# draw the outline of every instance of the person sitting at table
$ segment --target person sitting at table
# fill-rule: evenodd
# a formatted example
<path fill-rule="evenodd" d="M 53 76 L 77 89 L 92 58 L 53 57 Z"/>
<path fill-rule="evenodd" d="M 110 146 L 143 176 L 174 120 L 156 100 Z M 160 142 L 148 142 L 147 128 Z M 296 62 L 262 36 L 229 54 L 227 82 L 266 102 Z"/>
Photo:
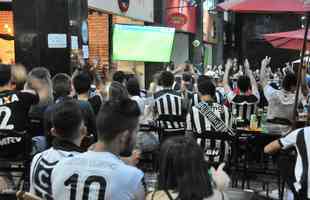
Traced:
<path fill-rule="evenodd" d="M 225 72 L 223 79 L 223 83 L 226 95 L 231 107 L 231 113 L 233 118 L 238 118 L 242 121 L 245 126 L 249 126 L 250 122 L 251 115 L 256 113 L 257 105 L 259 103 L 260 97 L 256 81 L 251 70 L 250 71 L 250 66 L 247 58 L 244 63 L 245 75 L 240 76 L 237 81 L 237 87 L 234 91 L 230 88 L 229 83 L 229 78 L 228 80 L 230 70 L 233 65 L 231 60 L 229 59 L 227 60 Z"/>
<path fill-rule="evenodd" d="M 146 200 L 171 200 L 175 199 L 184 200 L 221 200 L 228 199 L 227 195 L 224 192 L 228 185 L 230 180 L 228 176 L 223 170 L 224 164 L 220 165 L 216 171 L 213 167 L 208 174 L 208 166 L 204 159 L 203 152 L 196 142 L 190 138 L 180 136 L 167 139 L 163 144 L 160 150 L 158 184 L 158 191 L 152 192 L 147 196 Z"/>
<path fill-rule="evenodd" d="M 284 137 L 278 140 L 276 140 L 269 144 L 264 148 L 264 152 L 270 154 L 275 153 L 282 149 L 287 149 L 294 146 L 297 150 L 297 158 L 295 166 L 295 177 L 287 179 L 288 185 L 295 195 L 295 199 L 300 200 L 310 200 L 310 189 L 309 180 L 310 182 L 309 173 L 309 154 L 308 154 L 310 146 L 310 127 L 306 127 L 304 128 L 298 129 L 290 133 Z M 285 170 L 288 170 L 288 166 L 285 166 Z M 286 174 L 286 179 L 288 175 L 290 174 Z M 287 162 L 286 165 L 290 165 Z"/>
<path fill-rule="evenodd" d="M 201 104 L 205 105 L 220 119 L 225 123 L 228 128 L 229 122 L 229 117 L 228 108 L 216 102 L 216 88 L 211 80 L 204 76 L 204 78 L 200 76 L 200 80 L 198 83 L 198 89 L 200 96 L 201 102 L 197 105 L 192 106 L 188 115 L 187 116 L 187 131 L 193 132 L 199 135 L 203 134 L 208 131 L 213 132 L 218 131 L 214 127 L 214 122 L 210 119 L 214 119 L 212 117 L 208 118 L 202 114 L 197 106 L 200 106 Z M 205 151 L 205 156 L 207 159 L 207 161 L 214 162 L 218 163 L 223 161 L 227 154 L 228 146 L 226 142 L 219 140 L 211 140 L 209 139 L 203 140 L 199 138 L 197 141 Z"/>
<path fill-rule="evenodd" d="M 294 73 L 288 72 L 285 76 L 282 82 L 282 89 L 278 90 L 271 86 L 268 82 L 268 71 L 267 67 L 272 59 L 270 57 L 266 57 L 266 58 L 262 60 L 261 67 L 260 81 L 264 91 L 264 95 L 268 102 L 267 122 L 267 126 L 268 132 L 283 134 L 286 134 L 291 128 L 293 122 L 294 116 L 294 108 L 296 93 L 297 78 Z M 299 102 L 303 96 L 302 95 L 300 92 L 300 97 Z"/>

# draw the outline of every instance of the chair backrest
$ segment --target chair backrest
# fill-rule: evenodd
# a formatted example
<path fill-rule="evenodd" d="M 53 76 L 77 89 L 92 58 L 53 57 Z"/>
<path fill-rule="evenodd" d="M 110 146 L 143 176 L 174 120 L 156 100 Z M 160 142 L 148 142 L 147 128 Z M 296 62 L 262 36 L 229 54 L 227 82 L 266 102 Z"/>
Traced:
<path fill-rule="evenodd" d="M 10 130 L 0 130 L 0 160 L 6 160 L 10 161 L 10 160 L 14 161 L 19 160 L 23 160 L 27 157 L 29 157 L 32 149 L 31 148 L 31 136 L 26 132 L 18 132 Z"/>
<path fill-rule="evenodd" d="M 193 135 L 195 139 L 199 142 L 201 147 L 202 147 L 205 152 L 205 156 L 207 157 L 209 163 L 213 165 L 214 163 L 218 164 L 220 163 L 228 160 L 230 162 L 233 157 L 236 153 L 235 150 L 235 146 L 237 143 L 238 139 L 236 136 L 232 136 L 225 132 L 205 131 L 206 132 L 198 133 L 194 132 Z M 213 158 L 217 157 L 217 159 L 213 159 Z"/>
<path fill-rule="evenodd" d="M 185 119 L 183 116 L 175 115 L 161 115 L 157 118 L 156 122 L 158 129 L 159 136 L 161 141 L 162 141 L 168 137 L 173 136 L 185 135 Z"/>

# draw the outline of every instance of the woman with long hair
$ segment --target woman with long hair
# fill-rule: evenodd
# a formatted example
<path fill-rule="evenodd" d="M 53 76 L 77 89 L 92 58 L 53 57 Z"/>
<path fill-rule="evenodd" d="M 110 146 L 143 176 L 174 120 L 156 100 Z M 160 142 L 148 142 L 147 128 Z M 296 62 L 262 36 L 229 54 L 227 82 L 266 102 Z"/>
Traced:
<path fill-rule="evenodd" d="M 160 151 L 158 183 L 158 191 L 151 193 L 147 196 L 147 200 L 224 200 L 228 199 L 221 190 L 227 186 L 229 182 L 228 176 L 222 171 L 223 165 L 220 166 L 218 171 L 210 170 L 212 175 L 209 174 L 208 170 L 208 166 L 204 159 L 203 151 L 193 139 L 188 137 L 181 136 L 167 139 L 162 146 Z M 221 176 L 214 179 L 210 176 Z"/>

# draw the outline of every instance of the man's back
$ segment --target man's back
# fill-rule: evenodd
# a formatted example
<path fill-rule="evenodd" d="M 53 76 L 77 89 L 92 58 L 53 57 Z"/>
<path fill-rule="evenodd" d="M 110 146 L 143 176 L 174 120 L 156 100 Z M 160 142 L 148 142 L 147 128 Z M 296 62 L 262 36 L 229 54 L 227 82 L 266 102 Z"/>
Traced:
<path fill-rule="evenodd" d="M 4 91 L 0 93 L 0 129 L 5 130 L 13 130 L 19 132 L 26 131 L 27 126 L 28 122 L 28 113 L 31 106 L 32 105 L 38 103 L 39 99 L 37 95 L 29 92 L 8 91 Z"/>
<path fill-rule="evenodd" d="M 259 104 L 259 94 L 228 94 L 228 99 L 231 106 L 231 112 L 234 117 L 237 117 L 242 119 L 243 121 L 244 119 L 245 124 L 249 124 L 250 122 L 251 115 L 256 113 L 257 107 L 258 102 Z"/>
<path fill-rule="evenodd" d="M 205 133 L 210 132 L 216 133 L 216 129 L 213 127 L 212 122 L 199 111 L 198 107 L 193 106 L 187 117 L 187 130 L 192 131 L 196 134 L 200 135 Z M 205 141 L 199 138 L 197 141 L 204 149 L 205 155 L 207 160 L 213 162 L 219 162 L 224 160 L 228 150 L 228 146 L 226 142 L 222 140 L 213 140 L 207 139 Z M 229 113 L 227 107 L 226 107 L 215 102 L 206 102 L 204 101 L 197 105 L 203 104 L 207 105 L 210 110 L 220 119 L 228 126 Z"/>
<path fill-rule="evenodd" d="M 154 111 L 155 109 L 156 114 L 161 115 L 177 115 L 181 116 L 183 114 L 183 110 L 184 108 L 182 104 L 183 104 L 183 100 L 180 93 L 171 89 L 164 89 L 154 94 L 155 104 Z"/>
<path fill-rule="evenodd" d="M 141 191 L 141 182 L 144 174 L 139 170 L 125 164 L 115 155 L 107 152 L 96 152 L 90 151 L 58 163 L 52 174 L 52 186 L 54 199 L 79 199 L 83 196 L 83 199 L 98 199 L 102 200 L 106 199 L 121 200 L 139 199 L 140 194 L 144 195 L 144 191 Z"/>
<path fill-rule="evenodd" d="M 51 186 L 51 177 L 52 171 L 58 162 L 63 159 L 74 156 L 82 152 L 80 148 L 68 142 L 62 140 L 56 139 L 53 144 L 53 147 L 41 153 L 36 155 L 33 160 L 31 165 L 30 188 L 30 192 L 35 195 L 44 199 L 49 200 L 51 199 L 52 190 Z"/>
<path fill-rule="evenodd" d="M 269 85 L 267 85 L 264 89 L 264 93 L 268 102 L 269 103 L 267 116 L 269 120 L 272 120 L 276 118 L 279 118 L 288 120 L 292 122 L 293 121 L 294 109 L 295 98 L 296 94 L 291 92 L 288 92 L 284 90 L 277 90 L 273 88 Z"/>

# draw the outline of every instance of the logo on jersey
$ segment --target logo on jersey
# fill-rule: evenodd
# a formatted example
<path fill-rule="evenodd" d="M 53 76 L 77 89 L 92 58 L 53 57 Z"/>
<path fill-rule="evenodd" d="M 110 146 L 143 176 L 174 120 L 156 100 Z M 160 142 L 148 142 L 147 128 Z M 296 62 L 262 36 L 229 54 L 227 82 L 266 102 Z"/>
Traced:
<path fill-rule="evenodd" d="M 49 162 L 42 158 L 38 162 L 34 172 L 34 187 L 36 195 L 42 198 L 49 200 L 51 200 L 52 189 L 51 178 L 52 171 L 55 166 L 58 162 Z"/>
<path fill-rule="evenodd" d="M 12 144 L 20 143 L 22 139 L 21 137 L 7 137 L 0 140 L 0 146 L 4 146 Z"/>
<path fill-rule="evenodd" d="M 206 156 L 219 156 L 220 152 L 219 149 L 207 149 L 205 152 Z"/>
<path fill-rule="evenodd" d="M 11 94 L 13 95 L 5 96 L 0 98 L 0 105 L 10 104 L 11 103 L 19 101 L 19 99 L 17 95 L 15 94 Z"/>

